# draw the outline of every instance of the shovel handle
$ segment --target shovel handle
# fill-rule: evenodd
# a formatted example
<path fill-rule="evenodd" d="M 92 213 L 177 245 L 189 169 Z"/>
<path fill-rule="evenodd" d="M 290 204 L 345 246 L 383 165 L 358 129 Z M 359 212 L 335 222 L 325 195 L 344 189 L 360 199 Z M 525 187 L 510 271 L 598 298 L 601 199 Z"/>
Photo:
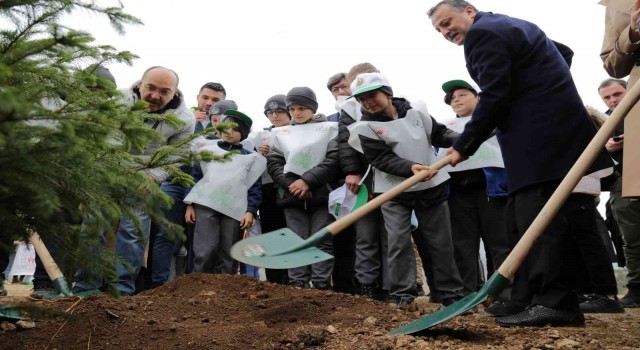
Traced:
<path fill-rule="evenodd" d="M 512 279 L 515 273 L 531 250 L 537 240 L 554 218 L 577 184 L 600 153 L 617 126 L 640 99 L 640 83 L 636 83 L 631 90 L 627 92 L 617 107 L 596 134 L 550 198 L 498 270 L 500 274 L 507 278 Z"/>
<path fill-rule="evenodd" d="M 37 232 L 31 232 L 29 238 L 30 243 L 33 245 L 37 255 L 39 256 L 47 273 L 52 281 L 54 281 L 59 278 L 64 277 L 61 271 L 50 254 L 44 243 Z"/>
<path fill-rule="evenodd" d="M 384 203 L 402 193 L 436 171 L 451 163 L 452 157 L 453 156 L 449 155 L 444 158 L 436 162 L 429 166 L 430 170 L 423 170 L 383 193 L 379 195 L 356 210 L 350 213 L 344 217 L 330 224 L 325 228 L 333 235 L 335 235 L 381 206 Z"/>

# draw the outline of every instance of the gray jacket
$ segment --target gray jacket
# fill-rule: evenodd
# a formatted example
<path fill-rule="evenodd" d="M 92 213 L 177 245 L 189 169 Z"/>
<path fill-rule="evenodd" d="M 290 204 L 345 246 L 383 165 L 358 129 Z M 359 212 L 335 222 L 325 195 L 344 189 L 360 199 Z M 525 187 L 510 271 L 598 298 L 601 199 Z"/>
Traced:
<path fill-rule="evenodd" d="M 157 124 L 153 121 L 147 121 L 146 123 L 150 128 L 154 128 L 166 138 L 164 141 L 152 141 L 144 150 L 140 156 L 145 160 L 149 160 L 152 154 L 162 146 L 175 144 L 189 137 L 193 134 L 196 122 L 195 116 L 186 105 L 182 93 L 179 89 L 172 100 L 167 104 L 166 109 L 160 114 L 173 114 L 186 123 L 184 126 L 177 130 L 162 122 Z M 127 103 L 132 104 L 141 99 L 138 88 L 140 82 L 136 82 L 124 93 Z M 162 169 L 158 168 L 144 170 L 150 175 L 155 178 L 158 184 L 168 179 L 169 173 Z"/>

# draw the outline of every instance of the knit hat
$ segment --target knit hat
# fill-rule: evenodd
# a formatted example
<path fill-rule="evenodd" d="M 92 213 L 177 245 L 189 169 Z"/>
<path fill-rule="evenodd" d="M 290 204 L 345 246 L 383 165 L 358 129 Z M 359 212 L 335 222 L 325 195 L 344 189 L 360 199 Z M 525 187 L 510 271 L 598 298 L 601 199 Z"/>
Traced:
<path fill-rule="evenodd" d="M 379 90 L 383 92 L 388 95 L 393 96 L 393 91 L 387 78 L 379 73 L 375 72 L 373 73 L 363 73 L 358 75 L 351 85 L 351 90 L 353 95 L 348 98 L 354 97 L 360 94 L 376 90 Z"/>
<path fill-rule="evenodd" d="M 209 110 L 208 116 L 215 115 L 219 115 L 223 114 L 226 110 L 232 109 L 233 110 L 237 110 L 238 108 L 237 104 L 234 101 L 230 100 L 221 100 L 212 105 L 212 106 Z"/>
<path fill-rule="evenodd" d="M 93 74 L 98 77 L 104 78 L 109 80 L 115 84 L 116 84 L 116 81 L 110 70 L 104 67 L 98 66 L 100 67 L 97 67 Z"/>
<path fill-rule="evenodd" d="M 313 90 L 307 87 L 293 87 L 287 94 L 285 100 L 287 109 L 293 104 L 301 105 L 310 109 L 315 113 L 317 111 L 318 105 L 316 95 Z"/>
<path fill-rule="evenodd" d="M 267 111 L 271 110 L 280 109 L 284 110 L 288 112 L 287 106 L 285 100 L 286 96 L 283 94 L 279 94 L 271 97 L 266 101 L 264 108 L 264 114 L 267 115 Z"/>
<path fill-rule="evenodd" d="M 237 127 L 241 135 L 241 141 L 246 139 L 250 132 L 252 124 L 252 119 L 243 113 L 233 109 L 228 109 L 221 115 L 221 122 L 232 122 L 238 125 Z"/>

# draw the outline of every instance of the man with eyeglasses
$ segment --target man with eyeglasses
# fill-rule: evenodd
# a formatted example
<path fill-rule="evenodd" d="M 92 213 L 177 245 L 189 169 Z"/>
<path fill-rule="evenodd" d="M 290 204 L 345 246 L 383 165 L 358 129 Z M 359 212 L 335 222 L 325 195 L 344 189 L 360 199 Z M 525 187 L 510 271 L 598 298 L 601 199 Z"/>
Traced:
<path fill-rule="evenodd" d="M 178 90 L 179 77 L 173 70 L 159 66 L 153 66 L 145 71 L 140 81 L 133 84 L 129 90 L 124 92 L 128 103 L 132 104 L 139 100 L 147 102 L 150 114 L 173 114 L 185 123 L 178 130 L 161 120 L 150 120 L 146 122 L 147 126 L 157 131 L 164 136 L 163 140 L 151 141 L 138 157 L 148 160 L 162 146 L 177 144 L 192 135 L 195 127 L 195 117 L 186 105 L 183 94 Z M 151 219 L 147 213 L 132 207 L 145 238 L 140 236 L 136 228 L 136 220 L 126 215 L 121 218 L 118 228 L 116 246 L 116 254 L 132 267 L 129 269 L 120 263 L 116 263 L 116 271 L 118 278 L 117 288 L 122 296 L 133 295 L 136 291 L 136 278 L 143 264 L 145 244 L 150 234 Z M 154 270 L 152 274 L 152 286 L 164 284 L 168 278 L 168 272 L 173 252 L 174 241 L 167 238 L 167 228 L 160 226 L 155 236 L 156 244 L 163 245 L 165 249 L 153 249 L 156 255 L 153 259 Z M 166 189 L 169 173 L 159 168 L 145 170 L 147 176 L 155 183 L 161 186 L 161 190 L 173 197 L 172 193 Z M 98 289 L 101 281 L 84 279 L 89 276 L 82 276 L 73 288 L 75 292 Z"/>
<path fill-rule="evenodd" d="M 334 252 L 335 254 L 333 276 L 334 290 L 342 292 L 350 293 L 354 292 L 354 287 L 353 280 L 354 276 L 355 246 L 354 229 L 351 226 L 339 235 L 334 236 Z M 341 105 L 351 94 L 350 85 L 346 77 L 346 73 L 340 72 L 330 77 L 326 85 L 336 101 L 336 113 L 327 116 L 328 121 L 338 122 L 340 117 Z"/>
<path fill-rule="evenodd" d="M 351 95 L 350 85 L 346 78 L 346 73 L 341 72 L 336 74 L 329 78 L 327 85 L 328 90 L 331 92 L 334 98 L 337 102 L 336 106 L 337 112 L 328 116 L 327 117 L 328 121 L 339 122 L 340 110 L 339 104 Z"/>

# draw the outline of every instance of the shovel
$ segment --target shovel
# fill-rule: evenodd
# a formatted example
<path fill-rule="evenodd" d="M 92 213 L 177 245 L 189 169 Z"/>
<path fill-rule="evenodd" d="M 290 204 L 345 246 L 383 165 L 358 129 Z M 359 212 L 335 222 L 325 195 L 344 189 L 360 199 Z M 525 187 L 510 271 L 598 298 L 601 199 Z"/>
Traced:
<path fill-rule="evenodd" d="M 612 135 L 616 127 L 640 99 L 640 83 L 637 83 L 624 97 L 611 115 L 602 126 L 557 188 L 512 251 L 499 268 L 479 291 L 471 294 L 446 308 L 425 316 L 397 329 L 391 331 L 387 335 L 411 334 L 432 327 L 467 311 L 479 304 L 485 302 L 485 306 L 491 305 L 494 296 L 507 286 L 510 280 L 514 277 L 515 273 L 531 250 L 537 240 L 554 218 L 577 184 L 584 175 L 597 156 L 603 149 L 610 135 Z"/>
<path fill-rule="evenodd" d="M 448 156 L 443 159 L 431 165 L 429 170 L 423 170 L 383 193 L 359 208 L 315 233 L 304 241 L 292 230 L 285 228 L 240 241 L 233 245 L 230 251 L 231 256 L 238 261 L 255 266 L 276 269 L 284 269 L 308 265 L 333 258 L 333 256 L 318 249 L 316 245 L 331 236 L 337 234 L 382 205 L 386 201 L 390 200 L 429 176 L 432 176 L 435 171 L 450 163 L 452 157 Z"/>
<path fill-rule="evenodd" d="M 48 275 L 53 283 L 55 289 L 59 294 L 56 296 L 73 296 L 73 295 L 64 276 L 43 242 L 37 232 L 31 232 L 29 239 L 35 249 L 36 253 L 40 258 Z M 47 300 L 51 298 L 46 295 Z"/>

